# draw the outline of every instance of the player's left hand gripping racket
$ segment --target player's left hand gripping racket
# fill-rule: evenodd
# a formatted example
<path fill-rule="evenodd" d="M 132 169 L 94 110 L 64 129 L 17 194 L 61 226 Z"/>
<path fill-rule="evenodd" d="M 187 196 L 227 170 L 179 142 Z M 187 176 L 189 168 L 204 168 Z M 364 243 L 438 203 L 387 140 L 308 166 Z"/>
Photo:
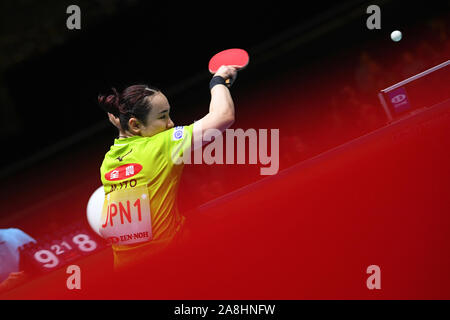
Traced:
<path fill-rule="evenodd" d="M 230 49 L 224 50 L 216 54 L 210 59 L 208 67 L 209 71 L 213 74 L 216 73 L 219 68 L 223 65 L 235 65 L 239 66 L 239 70 L 241 70 L 247 66 L 249 62 L 249 57 L 248 52 L 242 49 L 234 48 Z M 227 86 L 230 87 L 235 79 L 227 79 L 226 82 Z"/>

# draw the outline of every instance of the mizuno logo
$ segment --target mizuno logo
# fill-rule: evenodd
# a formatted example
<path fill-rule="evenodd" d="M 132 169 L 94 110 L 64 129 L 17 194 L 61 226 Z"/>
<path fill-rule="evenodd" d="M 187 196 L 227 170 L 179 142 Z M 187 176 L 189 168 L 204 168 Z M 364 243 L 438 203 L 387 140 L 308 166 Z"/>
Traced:
<path fill-rule="evenodd" d="M 122 156 L 117 157 L 116 159 L 120 161 L 123 161 L 123 158 L 127 155 L 132 152 L 132 148 L 129 152 Z"/>

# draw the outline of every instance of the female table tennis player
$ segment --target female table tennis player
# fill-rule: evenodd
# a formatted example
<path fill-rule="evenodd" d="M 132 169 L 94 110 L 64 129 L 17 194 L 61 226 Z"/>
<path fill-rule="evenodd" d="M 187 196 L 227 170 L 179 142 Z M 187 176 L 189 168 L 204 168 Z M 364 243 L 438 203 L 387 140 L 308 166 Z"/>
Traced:
<path fill-rule="evenodd" d="M 205 144 L 201 136 L 207 129 L 217 129 L 222 132 L 234 123 L 234 104 L 229 90 L 224 80 L 236 78 L 238 66 L 222 66 L 215 73 L 210 83 L 211 96 L 209 113 L 191 125 L 175 127 L 170 117 L 170 105 L 165 95 L 158 89 L 144 85 L 132 85 L 120 93 L 114 89 L 112 94 L 98 96 L 99 105 L 108 113 L 109 120 L 119 129 L 119 136 L 106 154 L 100 170 L 102 183 L 105 191 L 105 202 L 103 208 L 100 233 L 112 243 L 115 270 L 118 270 L 161 251 L 171 244 L 182 229 L 185 219 L 178 210 L 176 203 L 177 191 L 184 164 L 174 163 L 173 154 L 180 156 L 189 151 L 191 147 Z"/>

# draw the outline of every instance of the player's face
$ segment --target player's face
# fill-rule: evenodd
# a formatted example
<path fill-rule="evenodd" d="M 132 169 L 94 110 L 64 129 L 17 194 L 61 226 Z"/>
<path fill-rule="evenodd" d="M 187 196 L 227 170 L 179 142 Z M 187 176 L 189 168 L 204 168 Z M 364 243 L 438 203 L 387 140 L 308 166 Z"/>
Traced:
<path fill-rule="evenodd" d="M 170 106 L 168 101 L 166 97 L 163 93 L 159 92 L 147 98 L 150 99 L 152 105 L 152 109 L 149 113 L 147 119 L 147 124 L 141 132 L 142 136 L 152 136 L 166 130 L 173 128 L 174 124 L 169 115 L 170 111 Z"/>

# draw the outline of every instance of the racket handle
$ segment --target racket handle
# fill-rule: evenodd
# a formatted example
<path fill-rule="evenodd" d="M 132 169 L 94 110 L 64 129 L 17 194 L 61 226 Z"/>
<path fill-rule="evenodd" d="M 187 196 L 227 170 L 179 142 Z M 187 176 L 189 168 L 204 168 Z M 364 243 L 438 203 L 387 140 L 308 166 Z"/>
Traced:
<path fill-rule="evenodd" d="M 229 78 L 225 80 L 226 85 L 229 89 L 231 87 L 237 77 L 237 73 L 236 76 L 233 78 Z"/>

